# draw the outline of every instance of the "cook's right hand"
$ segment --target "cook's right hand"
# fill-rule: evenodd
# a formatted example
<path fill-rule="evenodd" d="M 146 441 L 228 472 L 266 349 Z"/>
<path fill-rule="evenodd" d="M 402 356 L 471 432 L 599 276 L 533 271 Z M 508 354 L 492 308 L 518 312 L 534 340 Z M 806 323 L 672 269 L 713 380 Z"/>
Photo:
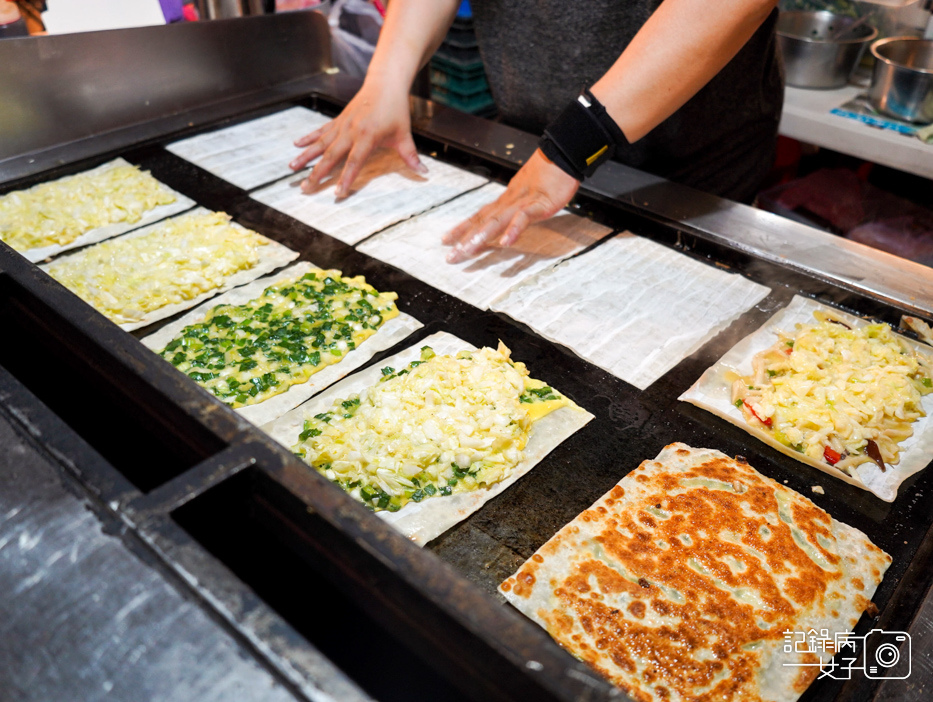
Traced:
<path fill-rule="evenodd" d="M 321 158 L 301 185 L 302 192 L 311 193 L 319 184 L 342 160 L 346 159 L 335 192 L 338 199 L 349 195 L 350 188 L 372 151 L 379 147 L 394 148 L 410 168 L 423 175 L 428 171 L 419 159 L 411 133 L 408 95 L 403 91 L 392 91 L 365 84 L 337 117 L 319 129 L 297 140 L 294 146 L 307 148 L 288 165 L 294 170 L 300 170 L 317 157 Z"/>

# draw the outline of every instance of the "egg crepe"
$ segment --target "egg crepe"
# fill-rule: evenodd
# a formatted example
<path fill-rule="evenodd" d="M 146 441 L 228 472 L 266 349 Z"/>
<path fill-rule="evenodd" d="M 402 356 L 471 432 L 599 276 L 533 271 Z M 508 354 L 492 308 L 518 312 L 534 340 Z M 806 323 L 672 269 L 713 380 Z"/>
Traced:
<path fill-rule="evenodd" d="M 803 496 L 719 452 L 676 443 L 664 448 L 654 461 L 646 461 L 560 531 L 499 587 L 514 606 L 545 628 L 558 642 L 638 700 L 727 700 L 793 702 L 819 673 L 819 659 L 828 660 L 833 651 L 815 654 L 785 650 L 785 632 L 827 631 L 826 644 L 838 633 L 851 632 L 892 560 L 861 532 L 835 520 Z"/>
<path fill-rule="evenodd" d="M 491 309 L 522 323 L 550 341 L 565 346 L 584 359 L 643 391 L 765 299 L 771 290 L 733 272 L 728 272 L 644 237 L 625 231 L 603 241 L 598 245 L 520 282 L 490 305 Z"/>
<path fill-rule="evenodd" d="M 287 391 L 269 398 L 257 404 L 235 408 L 241 416 L 258 425 L 271 422 L 361 366 L 380 351 L 390 348 L 423 325 L 415 319 L 403 312 L 383 323 L 375 334 L 345 356 L 337 363 L 327 365 L 303 382 L 290 386 Z M 157 332 L 140 340 L 144 345 L 156 352 L 161 351 L 187 327 L 203 322 L 216 307 L 240 305 L 259 298 L 268 287 L 284 282 L 296 280 L 317 268 L 312 263 L 300 262 L 273 275 L 262 278 L 213 298 L 179 319 L 163 327 Z"/>
<path fill-rule="evenodd" d="M 319 128 L 331 121 L 330 117 L 303 107 L 296 106 L 254 119 L 174 142 L 166 146 L 166 150 L 184 159 L 242 189 L 249 190 L 293 174 L 288 165 L 300 151 L 294 144 L 295 139 Z"/>
<path fill-rule="evenodd" d="M 451 248 L 444 244 L 438 234 L 452 229 L 503 194 L 507 188 L 497 183 L 490 183 L 375 235 L 358 246 L 358 250 L 404 271 L 436 288 L 483 310 L 488 309 L 491 303 L 515 286 L 564 259 L 570 258 L 610 233 L 611 229 L 565 210 L 542 222 L 532 224 L 515 243 L 507 248 L 492 247 L 477 258 L 454 264 L 445 262 Z"/>
<path fill-rule="evenodd" d="M 14 191 L 0 196 L 0 240 L 9 244 L 31 262 L 37 262 L 69 250 L 100 242 L 184 211 L 194 206 L 194 201 L 173 190 L 123 159 L 119 158 L 87 171 L 37 185 L 23 191 Z M 107 182 L 112 172 L 125 173 L 127 169 L 134 169 L 129 187 L 121 187 L 123 181 Z M 141 202 L 134 188 L 142 188 Z M 29 244 L 19 234 L 28 233 Z M 87 222 L 88 216 L 97 221 L 97 225 Z M 47 230 L 46 234 L 36 233 L 35 228 Z"/>
<path fill-rule="evenodd" d="M 891 502 L 896 498 L 899 485 L 910 476 L 926 467 L 933 457 L 933 394 L 928 394 L 921 398 L 921 407 L 927 413 L 912 424 L 913 435 L 899 442 L 900 458 L 896 464 L 886 466 L 884 471 L 873 462 L 862 463 L 847 473 L 836 468 L 825 460 L 815 459 L 776 439 L 771 431 L 748 422 L 742 410 L 733 403 L 732 388 L 736 378 L 752 375 L 755 355 L 773 346 L 780 332 L 793 332 L 797 324 L 809 325 L 814 323 L 814 311 L 828 313 L 854 328 L 864 327 L 870 323 L 853 315 L 846 314 L 806 298 L 796 296 L 787 307 L 776 314 L 758 330 L 739 342 L 713 366 L 705 371 L 695 384 L 678 398 L 703 408 L 741 428 L 784 454 L 837 478 L 871 492 L 884 501 Z M 933 352 L 927 347 L 904 337 L 899 337 L 912 349 L 933 361 Z"/>
<path fill-rule="evenodd" d="M 588 423 L 594 417 L 583 409 L 573 405 L 555 410 L 534 423 L 520 461 L 504 479 L 489 486 L 468 492 L 460 492 L 445 496 L 439 495 L 417 502 L 409 502 L 397 512 L 381 511 L 376 514 L 418 544 L 424 545 L 475 512 L 486 502 L 505 490 L 528 472 L 559 444 Z M 296 444 L 305 427 L 306 420 L 327 411 L 337 398 L 349 398 L 375 385 L 383 376 L 382 370 L 388 367 L 401 370 L 410 363 L 421 359 L 421 348 L 428 345 L 437 355 L 454 354 L 463 350 L 476 350 L 473 346 L 445 332 L 439 332 L 428 337 L 414 346 L 341 381 L 264 428 L 273 438 L 291 450 Z"/>
<path fill-rule="evenodd" d="M 335 173 L 327 178 L 312 193 L 304 193 L 298 185 L 309 175 L 306 170 L 251 193 L 251 198 L 345 243 L 354 245 L 378 231 L 426 211 L 487 183 L 489 179 L 424 155 L 418 156 L 428 172 L 422 175 L 410 169 L 393 149 L 377 149 L 367 159 L 355 181 L 350 196 L 337 200 L 333 192 L 338 180 Z"/>
<path fill-rule="evenodd" d="M 902 316 L 900 324 L 901 328 L 907 329 L 916 333 L 920 340 L 929 345 L 933 346 L 933 328 L 923 320 L 919 318 L 906 315 Z"/>
<path fill-rule="evenodd" d="M 211 213 L 202 207 L 191 212 L 135 231 L 113 240 L 100 243 L 41 266 L 43 270 L 58 279 L 64 279 L 67 287 L 111 318 L 124 330 L 129 331 L 143 327 L 197 305 L 217 294 L 254 280 L 281 267 L 299 256 L 297 252 L 229 220 L 223 213 Z M 250 264 L 225 274 L 220 266 L 225 242 L 224 231 L 234 235 L 241 256 L 249 255 Z M 140 296 L 144 287 L 151 288 L 155 307 L 147 310 L 125 308 L 129 303 L 123 294 Z M 208 247 L 198 245 L 198 237 L 204 233 L 199 225 L 203 220 L 207 229 L 221 230 Z M 100 310 L 104 304 L 110 305 L 117 313 Z M 212 271 L 210 279 L 201 279 L 203 271 Z"/>

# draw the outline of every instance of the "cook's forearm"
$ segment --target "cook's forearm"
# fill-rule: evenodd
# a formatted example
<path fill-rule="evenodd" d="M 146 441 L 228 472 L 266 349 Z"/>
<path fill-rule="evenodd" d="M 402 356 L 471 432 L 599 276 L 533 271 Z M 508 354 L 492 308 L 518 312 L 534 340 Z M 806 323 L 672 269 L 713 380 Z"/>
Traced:
<path fill-rule="evenodd" d="M 713 3 L 708 0 L 665 0 L 645 24 L 612 67 L 592 88 L 592 92 L 602 102 L 631 143 L 638 140 L 678 109 L 694 95 L 734 57 L 776 6 L 778 0 L 719 0 Z"/>
<path fill-rule="evenodd" d="M 392 0 L 388 5 L 385 21 L 365 81 L 378 81 L 384 85 L 392 85 L 408 91 L 417 73 L 433 54 L 444 38 L 456 13 L 459 3 L 455 0 Z"/>

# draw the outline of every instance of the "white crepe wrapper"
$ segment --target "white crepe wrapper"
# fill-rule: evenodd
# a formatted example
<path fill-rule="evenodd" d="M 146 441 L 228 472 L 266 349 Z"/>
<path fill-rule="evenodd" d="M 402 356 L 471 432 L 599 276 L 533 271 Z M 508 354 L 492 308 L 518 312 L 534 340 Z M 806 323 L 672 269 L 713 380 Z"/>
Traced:
<path fill-rule="evenodd" d="M 769 288 L 695 260 L 651 241 L 624 231 L 588 252 L 534 276 L 492 303 L 492 308 L 526 324 L 549 340 L 566 346 L 583 358 L 642 390 L 697 350 L 770 293 Z"/>
<path fill-rule="evenodd" d="M 295 107 L 260 118 L 169 144 L 166 150 L 247 191 L 287 176 L 295 172 L 287 165 L 304 150 L 294 145 L 295 140 L 314 131 L 330 121 L 330 117 L 303 107 Z"/>
<path fill-rule="evenodd" d="M 117 324 L 125 331 L 132 331 L 169 317 L 179 312 L 190 309 L 219 294 L 250 282 L 283 266 L 297 258 L 300 254 L 266 237 L 261 237 L 270 243 L 260 248 L 260 259 L 257 265 L 249 269 L 242 270 L 226 278 L 220 286 L 205 292 L 191 299 L 168 305 L 149 312 L 141 319 L 137 321 Z M 127 240 L 147 235 L 165 225 L 164 221 L 125 234 L 120 240 Z M 72 256 L 82 256 L 86 251 L 81 251 L 67 257 L 63 257 L 52 263 L 40 267 L 47 272 L 50 266 L 68 259 Z M 209 210 L 199 207 L 183 216 L 206 214 Z M 230 225 L 245 230 L 242 226 L 231 220 Z"/>
<path fill-rule="evenodd" d="M 419 157 L 428 170 L 427 175 L 421 175 L 407 167 L 395 151 L 379 150 L 371 156 L 354 182 L 350 196 L 337 202 L 334 192 L 341 167 L 336 168 L 314 193 L 304 194 L 298 185 L 308 175 L 306 171 L 251 194 L 254 199 L 326 234 L 352 245 L 385 228 L 450 200 L 487 182 L 485 178 L 425 156 Z"/>
<path fill-rule="evenodd" d="M 576 254 L 610 233 L 611 229 L 565 211 L 545 221 L 531 226 L 520 237 L 515 244 L 507 248 L 492 248 L 474 259 L 456 264 L 448 264 L 445 259 L 451 248 L 441 242 L 441 236 L 499 197 L 505 190 L 505 186 L 491 183 L 372 237 L 357 248 L 363 252 L 398 268 L 443 291 L 484 310 L 497 298 L 522 281 L 566 258 Z"/>
<path fill-rule="evenodd" d="M 242 416 L 255 424 L 260 425 L 273 421 L 295 407 L 363 365 L 378 352 L 390 348 L 424 325 L 404 312 L 381 325 L 377 332 L 343 357 L 339 362 L 325 366 L 303 383 L 292 385 L 286 391 L 259 403 L 235 409 Z M 142 343 L 153 351 L 159 352 L 188 326 L 202 322 L 217 305 L 240 305 L 260 297 L 265 289 L 280 282 L 298 279 L 317 266 L 308 262 L 300 262 L 282 271 L 227 292 L 203 304 L 181 318 L 167 325 L 155 333 L 142 339 Z"/>
<path fill-rule="evenodd" d="M 70 243 L 52 245 L 18 252 L 33 263 L 58 255 L 64 252 L 106 240 L 177 214 L 194 207 L 195 202 L 189 198 L 161 183 L 161 187 L 175 197 L 175 202 L 155 207 L 144 213 L 140 220 L 132 223 L 120 222 L 96 228 L 85 232 Z M 103 172 L 121 166 L 131 165 L 121 157 L 78 175 Z M 59 180 L 66 180 L 74 176 L 69 176 Z"/>
<path fill-rule="evenodd" d="M 752 361 L 756 354 L 775 345 L 779 331 L 794 333 L 796 323 L 809 324 L 817 323 L 812 312 L 819 310 L 829 311 L 854 327 L 860 327 L 870 323 L 860 318 L 823 305 L 811 299 L 795 296 L 788 306 L 774 315 L 762 327 L 739 342 L 714 365 L 705 371 L 696 383 L 678 398 L 707 410 L 746 431 L 781 452 L 841 480 L 869 491 L 886 502 L 892 502 L 896 498 L 899 485 L 910 476 L 926 467 L 933 457 L 933 393 L 923 397 L 922 406 L 927 415 L 913 424 L 914 434 L 900 443 L 900 462 L 883 472 L 874 462 L 867 462 L 855 467 L 856 477 L 851 477 L 827 464 L 813 460 L 773 439 L 769 434 L 753 428 L 746 422 L 742 413 L 731 401 L 732 375 L 749 376 L 753 374 Z M 933 351 L 922 344 L 902 337 L 912 348 L 933 359 Z"/>
<path fill-rule="evenodd" d="M 534 423 L 522 460 L 505 479 L 487 488 L 446 496 L 427 497 L 420 502 L 409 502 L 397 512 L 381 511 L 376 514 L 418 545 L 426 544 L 478 510 L 488 501 L 505 490 L 527 473 L 562 442 L 593 419 L 593 415 L 577 406 L 560 408 Z M 382 376 L 381 367 L 389 366 L 399 369 L 420 358 L 421 347 L 430 346 L 438 355 L 455 354 L 462 350 L 475 350 L 475 347 L 448 333 L 437 332 L 416 345 L 338 383 L 316 397 L 263 428 L 274 439 L 290 450 L 298 441 L 305 419 L 327 410 L 337 398 L 346 398 L 376 384 Z"/>

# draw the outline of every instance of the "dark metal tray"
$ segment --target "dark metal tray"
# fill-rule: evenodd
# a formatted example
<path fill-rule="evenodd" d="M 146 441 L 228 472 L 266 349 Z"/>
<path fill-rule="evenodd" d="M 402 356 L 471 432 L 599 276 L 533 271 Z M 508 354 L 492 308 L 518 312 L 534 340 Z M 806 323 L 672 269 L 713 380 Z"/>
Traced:
<path fill-rule="evenodd" d="M 892 505 L 785 457 L 725 422 L 675 398 L 732 346 L 800 293 L 896 325 L 902 311 L 891 304 L 741 252 L 643 210 L 592 193 L 580 195 L 575 206 L 581 212 L 618 230 L 629 229 L 712 265 L 730 268 L 773 289 L 766 299 L 643 392 L 500 315 L 479 310 L 249 198 L 248 194 L 151 143 L 119 153 L 204 207 L 229 212 L 236 221 L 301 252 L 301 259 L 366 277 L 377 289 L 398 291 L 400 308 L 425 324 L 412 338 L 374 358 L 370 365 L 439 329 L 480 346 L 505 341 L 519 360 L 595 415 L 595 419 L 503 494 L 421 550 L 406 541 L 333 486 L 9 249 L 0 244 L 0 329 L 18 344 L 0 343 L 0 408 L 15 413 L 101 502 L 109 507 L 178 575 L 300 696 L 315 676 L 302 661 L 309 647 L 319 649 L 376 699 L 596 700 L 619 694 L 555 644 L 543 632 L 505 604 L 494 588 L 551 536 L 631 470 L 674 440 L 746 456 L 753 467 L 812 499 L 837 519 L 859 528 L 895 559 L 873 599 L 882 613 L 874 622 L 863 616 L 859 629 L 908 630 L 930 582 L 933 515 L 921 497 L 933 489 L 933 474 L 925 470 L 906 482 Z M 513 170 L 506 160 L 421 132 L 418 147 L 448 161 L 505 181 Z M 849 681 L 819 680 L 804 694 L 803 700 L 868 700 L 879 691 L 879 682 L 862 678 Z M 2 186 L 2 191 L 89 168 L 117 154 L 110 153 Z M 338 101 L 319 94 L 299 104 L 334 114 Z M 40 431 L 54 413 L 74 432 Z M 825 496 L 810 493 L 816 482 L 827 488 Z M 222 124 L 256 117 L 255 111 Z"/>

